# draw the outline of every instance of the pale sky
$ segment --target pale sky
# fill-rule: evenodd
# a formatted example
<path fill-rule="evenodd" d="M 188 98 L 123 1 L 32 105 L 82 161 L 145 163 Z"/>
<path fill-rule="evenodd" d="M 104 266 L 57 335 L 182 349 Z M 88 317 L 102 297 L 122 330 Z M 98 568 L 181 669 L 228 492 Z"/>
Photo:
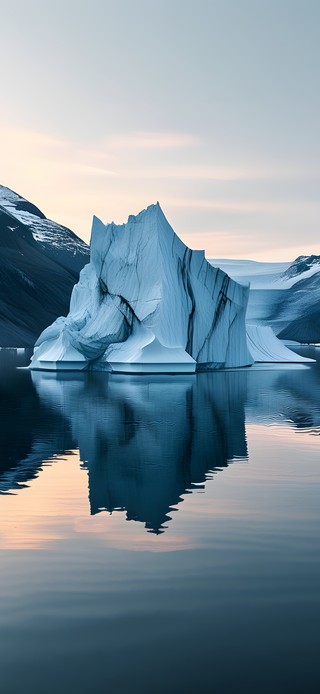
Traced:
<path fill-rule="evenodd" d="M 105 221 L 122 222 L 157 199 L 176 232 L 191 248 L 204 248 L 208 257 L 237 257 L 267 260 L 290 260 L 300 254 L 320 253 L 320 134 L 320 0 L 0 0 L 1 36 L 0 183 L 9 186 L 39 206 L 47 216 L 66 225 L 88 242 L 93 213 Z"/>

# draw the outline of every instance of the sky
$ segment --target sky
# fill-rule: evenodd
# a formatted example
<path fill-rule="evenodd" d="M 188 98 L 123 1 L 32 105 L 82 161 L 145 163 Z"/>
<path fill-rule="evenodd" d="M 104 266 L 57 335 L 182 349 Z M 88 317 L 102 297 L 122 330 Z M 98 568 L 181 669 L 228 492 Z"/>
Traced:
<path fill-rule="evenodd" d="M 207 257 L 248 258 L 259 260 L 291 260 L 301 254 L 320 253 L 320 139 L 319 134 L 320 112 L 320 0 L 108 0 L 0 0 L 1 36 L 0 183 L 15 190 L 41 208 L 47 216 L 67 226 L 89 242 L 93 213 L 106 222 L 121 222 L 157 200 L 175 231 L 191 248 L 205 249 Z"/>

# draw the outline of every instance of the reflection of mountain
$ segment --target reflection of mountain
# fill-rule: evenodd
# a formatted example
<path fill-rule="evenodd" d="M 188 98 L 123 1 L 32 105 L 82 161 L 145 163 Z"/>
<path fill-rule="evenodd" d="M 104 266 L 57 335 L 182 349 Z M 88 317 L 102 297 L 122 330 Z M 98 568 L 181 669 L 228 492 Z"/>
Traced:
<path fill-rule="evenodd" d="M 72 447 L 73 444 L 68 424 L 60 412 L 56 408 L 41 401 L 31 381 L 30 372 L 16 372 L 10 371 L 1 371 L 0 388 L 0 420 L 1 436 L 0 459 L 0 493 L 12 490 L 34 478 L 41 467 L 43 461 Z"/>
<path fill-rule="evenodd" d="M 144 377 L 119 377 L 97 374 L 91 374 L 77 378 L 35 373 L 33 378 L 42 399 L 63 403 L 64 412 L 69 420 L 80 450 L 80 456 L 88 470 L 90 507 L 93 514 L 103 510 L 127 509 L 127 520 L 138 520 L 145 523 L 147 528 L 158 533 L 169 516 L 170 509 L 180 501 L 183 494 L 205 480 L 208 472 L 226 466 L 233 458 L 246 456 L 244 420 L 244 386 L 245 373 L 235 373 L 231 384 L 225 373 L 218 388 L 213 385 L 213 374 L 197 377 L 154 378 Z"/>
<path fill-rule="evenodd" d="M 187 492 L 202 485 L 211 472 L 223 468 L 234 459 L 246 457 L 245 416 L 247 422 L 282 423 L 308 433 L 320 433 L 320 372 L 317 364 L 309 367 L 254 369 L 229 372 L 199 373 L 195 376 L 165 377 L 132 377 L 93 373 L 83 374 L 58 374 L 35 372 L 19 372 L 5 379 L 2 372 L 0 384 L 0 422 L 2 437 L 0 476 L 0 490 L 9 491 L 33 478 L 38 472 L 43 462 L 71 448 L 79 448 L 84 467 L 88 470 L 90 507 L 93 514 L 105 509 L 109 511 L 120 509 L 126 510 L 128 519 L 142 521 L 151 532 L 161 532 L 173 509 Z"/>
<path fill-rule="evenodd" d="M 247 373 L 246 422 L 259 422 L 267 424 L 273 423 L 286 424 L 302 431 L 307 432 L 312 429 L 314 433 L 320 434 L 320 362 L 311 367 L 300 365 L 293 367 Z M 307 356 L 319 359 L 319 349 L 305 349 Z"/>

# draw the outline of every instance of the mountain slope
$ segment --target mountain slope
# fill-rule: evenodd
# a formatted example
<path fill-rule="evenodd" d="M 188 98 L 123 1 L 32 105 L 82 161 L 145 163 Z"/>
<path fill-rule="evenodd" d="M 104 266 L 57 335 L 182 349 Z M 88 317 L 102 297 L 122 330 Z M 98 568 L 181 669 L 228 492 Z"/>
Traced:
<path fill-rule="evenodd" d="M 80 269 L 89 261 L 89 247 L 68 229 L 46 218 L 40 210 L 10 189 L 0 186 L 0 346 L 28 347 L 33 345 L 41 331 L 59 315 L 67 313 L 72 289 L 78 278 Z"/>
<path fill-rule="evenodd" d="M 282 339 L 289 339 L 304 343 L 320 343 L 320 268 L 319 270 L 295 283 L 290 289 L 285 292 L 284 300 L 279 308 L 279 317 L 284 326 L 278 335 Z"/>

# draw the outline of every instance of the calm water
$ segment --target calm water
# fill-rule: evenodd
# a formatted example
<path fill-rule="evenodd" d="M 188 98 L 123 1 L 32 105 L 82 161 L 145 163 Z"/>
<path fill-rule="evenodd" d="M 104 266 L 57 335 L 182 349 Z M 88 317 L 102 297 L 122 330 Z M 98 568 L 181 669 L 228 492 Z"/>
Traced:
<path fill-rule="evenodd" d="M 55 376 L 49 373 L 14 371 L 7 365 L 0 368 L 0 501 L 1 515 L 0 538 L 0 693 L 52 694 L 106 692 L 168 693 L 175 692 L 256 692 L 306 693 L 319 691 L 320 597 L 320 364 L 314 366 L 264 368 L 182 377 L 130 377 L 99 374 Z"/>

